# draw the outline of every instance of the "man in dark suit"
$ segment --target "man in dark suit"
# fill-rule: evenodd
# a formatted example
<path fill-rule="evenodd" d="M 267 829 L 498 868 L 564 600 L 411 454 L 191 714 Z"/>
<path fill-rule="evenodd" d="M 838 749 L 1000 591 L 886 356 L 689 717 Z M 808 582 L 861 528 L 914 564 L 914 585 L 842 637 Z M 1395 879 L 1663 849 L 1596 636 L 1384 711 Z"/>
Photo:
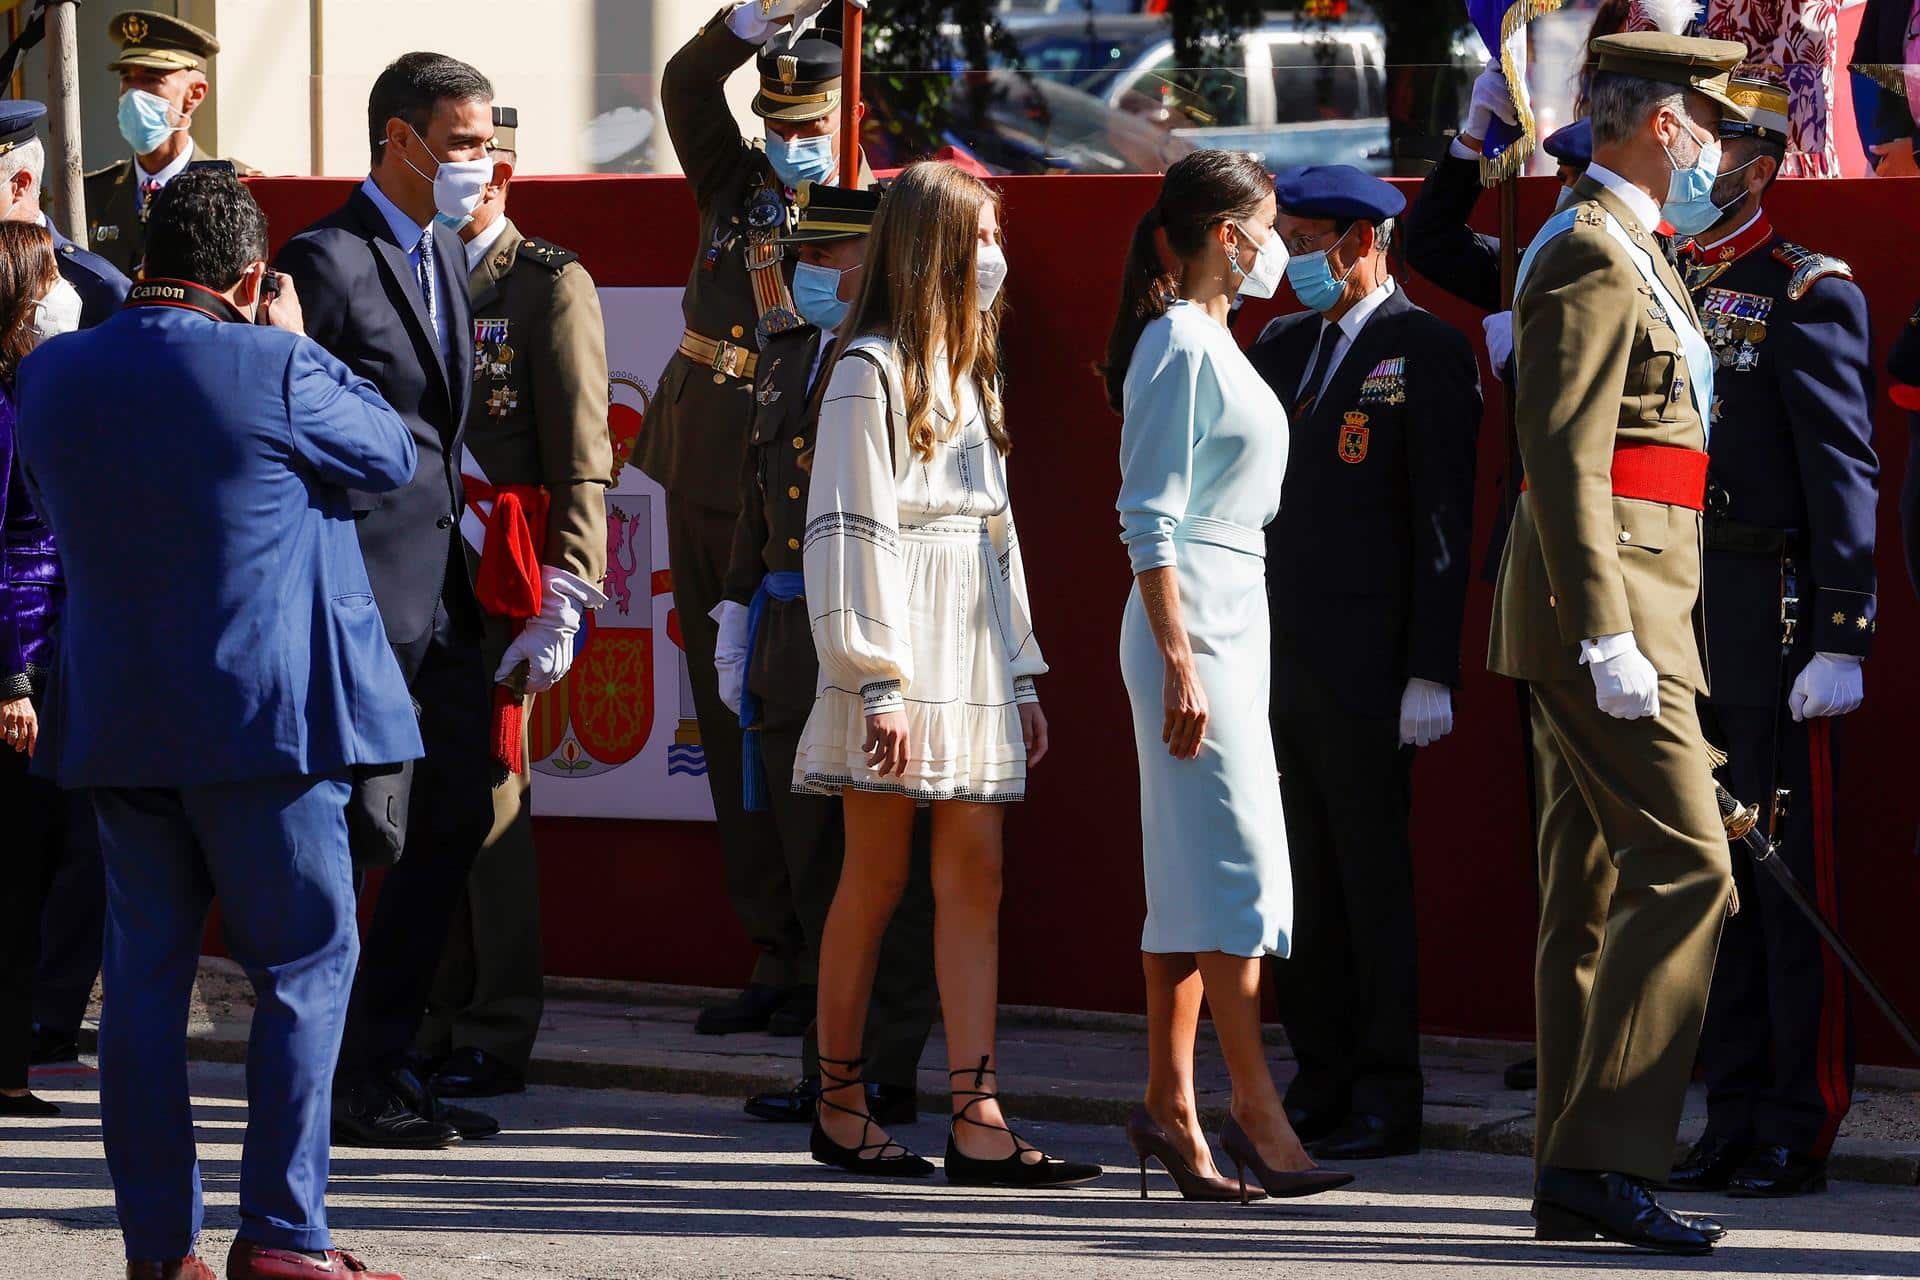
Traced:
<path fill-rule="evenodd" d="M 38 969 L 34 979 L 32 1061 L 38 1064 L 78 1059 L 78 1036 L 100 965 L 105 912 L 104 881 L 92 809 L 84 791 L 66 795 L 62 828 L 52 836 L 58 847 L 44 883 Z M 47 110 L 39 101 L 0 101 L 0 220 L 37 223 L 46 227 L 54 241 L 58 270 L 82 298 L 81 328 L 93 327 L 118 310 L 130 283 L 113 265 L 62 236 L 40 208 L 46 151 L 35 130 Z"/>
<path fill-rule="evenodd" d="M 1831 919 L 1838 912 L 1834 786 L 1836 721 L 1860 706 L 1877 613 L 1874 561 L 1878 463 L 1873 447 L 1871 346 L 1866 301 L 1847 264 L 1788 242 L 1773 231 L 1762 204 L 1786 156 L 1790 130 L 1788 89 L 1764 80 L 1735 77 L 1728 95 L 1750 111 L 1748 120 L 1722 119 L 1723 173 L 1712 194 L 1722 218 L 1682 250 L 1681 259 L 1717 365 L 1702 570 L 1710 705 L 1731 793 L 1758 802 L 1779 857 Z M 1737 856 L 1733 864 L 1739 907 L 1724 927 L 1699 1049 L 1708 1102 L 1707 1131 L 1669 1178 L 1676 1188 L 1773 1197 L 1825 1189 L 1827 1156 L 1850 1104 L 1854 1068 L 1844 969 L 1807 919 L 1772 878 Z"/>
<path fill-rule="evenodd" d="M 281 252 L 279 266 L 301 283 L 311 336 L 375 385 L 408 423 L 421 463 L 409 483 L 388 496 L 355 495 L 361 546 L 388 637 L 419 708 L 426 752 L 413 777 L 404 853 L 385 879 L 366 937 L 336 1085 L 335 1140 L 343 1144 L 412 1148 L 437 1147 L 498 1131 L 491 1118 L 439 1103 L 408 1062 L 455 908 L 491 822 L 490 673 L 483 664 L 481 616 L 458 526 L 463 507 L 460 460 L 474 365 L 464 249 L 455 228 L 476 206 L 491 174 L 492 86 L 476 69 L 443 55 L 412 52 L 392 63 L 376 80 L 368 105 L 373 171 L 341 209 L 296 236 Z"/>
<path fill-rule="evenodd" d="M 1296 1130 L 1321 1159 L 1348 1160 L 1412 1152 L 1419 1147 L 1423 1089 L 1418 1053 L 1417 950 L 1408 823 L 1413 752 L 1450 732 L 1471 533 L 1475 440 L 1482 404 L 1475 358 L 1464 336 L 1409 302 L 1386 268 L 1394 218 L 1406 203 L 1391 185 L 1346 166 L 1308 166 L 1276 174 L 1277 231 L 1292 254 L 1288 280 L 1309 311 L 1274 320 L 1249 354 L 1289 411 L 1290 452 L 1280 514 L 1266 531 L 1274 637 L 1272 716 L 1295 880 L 1295 948 L 1279 969 L 1280 1012 L 1300 1067 L 1286 1098 Z"/>
<path fill-rule="evenodd" d="M 213 1277 L 194 1252 L 202 1217 L 183 1035 L 208 904 L 220 898 L 227 944 L 258 995 L 248 1043 L 248 1127 L 239 1184 L 241 1226 L 226 1265 L 229 1278 L 338 1277 L 365 1270 L 331 1248 L 323 1198 L 328 1166 L 327 1095 L 345 1017 L 356 939 L 346 812 L 349 769 L 415 758 L 421 741 L 353 539 L 350 491 L 391 492 L 412 476 L 417 454 L 404 424 L 373 387 L 302 336 L 299 300 L 286 280 L 265 326 L 252 324 L 267 254 L 266 220 L 231 172 L 184 174 L 154 202 L 148 276 L 122 313 L 95 329 L 50 340 L 21 365 L 19 442 L 58 542 L 67 585 L 66 620 L 37 764 L 61 786 L 94 788 L 108 886 L 109 926 L 100 1039 L 101 1123 L 132 1278 Z M 125 386 L 141 387 L 150 411 L 140 430 L 128 431 Z M 139 511 L 142 537 L 128 539 L 125 513 Z M 141 620 L 140 643 L 127 644 L 125 619 Z"/>

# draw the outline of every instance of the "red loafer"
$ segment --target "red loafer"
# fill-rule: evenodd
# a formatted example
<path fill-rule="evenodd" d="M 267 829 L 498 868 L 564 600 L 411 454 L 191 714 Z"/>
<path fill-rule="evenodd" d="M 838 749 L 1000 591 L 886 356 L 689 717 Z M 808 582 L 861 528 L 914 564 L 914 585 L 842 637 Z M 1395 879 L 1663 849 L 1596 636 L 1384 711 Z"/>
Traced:
<path fill-rule="evenodd" d="M 189 1256 L 183 1259 L 160 1261 L 128 1261 L 126 1268 L 127 1280 L 219 1280 L 212 1268 L 196 1256 Z"/>
<path fill-rule="evenodd" d="M 227 1259 L 227 1280 L 332 1280 L 337 1277 L 343 1280 L 403 1280 L 398 1274 L 373 1272 L 355 1256 L 339 1250 L 329 1250 L 321 1260 L 296 1251 L 277 1249 L 236 1239 Z"/>

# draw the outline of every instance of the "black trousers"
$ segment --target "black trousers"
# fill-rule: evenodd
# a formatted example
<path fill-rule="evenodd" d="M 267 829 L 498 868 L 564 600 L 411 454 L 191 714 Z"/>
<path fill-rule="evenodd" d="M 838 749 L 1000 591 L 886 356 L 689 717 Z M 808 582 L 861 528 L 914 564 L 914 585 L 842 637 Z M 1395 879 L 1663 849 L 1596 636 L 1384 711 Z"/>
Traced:
<path fill-rule="evenodd" d="M 1272 717 L 1293 877 L 1295 911 L 1291 955 L 1276 964 L 1279 1011 L 1300 1070 L 1285 1094 L 1288 1107 L 1341 1115 L 1377 1115 L 1393 1126 L 1420 1124 L 1424 1087 L 1419 1063 L 1417 945 L 1408 821 L 1413 750 L 1399 745 L 1397 719 L 1355 716 L 1322 697 L 1295 698 Z M 1298 689 L 1312 677 L 1286 672 L 1288 684 Z M 1283 653 L 1276 662 L 1298 661 Z"/>
<path fill-rule="evenodd" d="M 864 1038 L 865 1080 L 882 1084 L 913 1088 L 924 1049 L 939 1008 L 933 965 L 933 899 L 930 875 L 931 812 L 925 808 L 916 812 L 911 866 L 907 887 L 883 937 Z M 759 746 L 767 770 L 770 810 L 777 826 L 793 892 L 793 903 L 810 953 L 817 957 L 824 926 L 839 880 L 844 850 L 843 808 L 838 798 L 794 793 L 789 784 L 801 726 L 786 729 L 763 729 Z M 809 1026 L 802 1044 L 802 1073 L 818 1074 L 816 1028 Z"/>
<path fill-rule="evenodd" d="M 83 790 L 65 792 L 60 834 L 45 885 L 40 921 L 38 971 L 31 1000 L 34 1025 L 67 1039 L 77 1039 L 102 962 L 106 908 L 104 868 L 90 793 Z"/>
<path fill-rule="evenodd" d="M 1734 851 L 1733 868 L 1740 907 L 1723 931 L 1698 1057 L 1708 1089 L 1709 1133 L 1825 1158 L 1850 1105 L 1855 1063 L 1847 977 L 1840 963 L 1785 892 L 1741 850 Z M 1781 735 L 1781 785 L 1791 792 L 1785 820 L 1774 836 L 1780 845 L 1779 857 L 1829 919 L 1837 920 L 1835 829 L 1833 805 L 1832 720 L 1786 723 Z M 1733 795 L 1766 811 L 1774 784 L 1774 713 L 1768 709 L 1713 705 L 1729 757 L 1727 773 Z"/>
<path fill-rule="evenodd" d="M 5 895 L 0 895 L 0 1088 L 26 1088 L 28 1081 L 33 1024 L 33 999 L 39 950 L 43 893 L 58 858 L 67 816 L 67 797 L 49 782 L 30 775 L 27 755 L 0 745 L 0 815 L 4 815 L 8 835 L 6 855 L 0 870 L 6 881 Z"/>
<path fill-rule="evenodd" d="M 463 599 L 454 595 L 428 639 L 398 654 L 420 708 L 424 756 L 415 766 L 404 851 L 398 863 L 386 873 L 370 923 L 365 929 L 336 1080 L 342 1090 L 403 1063 L 417 1035 L 455 911 L 463 895 L 469 872 L 492 823 L 489 735 L 491 673 L 483 665 L 477 616 L 469 594 Z"/>
<path fill-rule="evenodd" d="M 718 627 L 709 615 L 722 598 L 736 515 L 669 496 L 667 506 L 669 554 L 675 607 L 685 651 L 721 848 L 727 892 L 741 926 L 761 952 L 749 980 L 759 985 L 786 986 L 811 981 L 816 961 L 806 953 L 806 939 L 794 907 L 794 895 L 773 812 L 746 813 L 742 806 L 741 734 L 738 717 L 720 700 L 713 660 Z M 785 774 L 777 774 L 774 785 L 783 787 Z"/>

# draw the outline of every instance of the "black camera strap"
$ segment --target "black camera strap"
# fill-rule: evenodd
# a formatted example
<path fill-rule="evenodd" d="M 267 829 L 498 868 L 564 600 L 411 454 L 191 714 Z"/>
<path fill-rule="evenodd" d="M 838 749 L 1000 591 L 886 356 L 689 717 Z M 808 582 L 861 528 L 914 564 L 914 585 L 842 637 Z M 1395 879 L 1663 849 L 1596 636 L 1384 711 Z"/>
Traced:
<path fill-rule="evenodd" d="M 141 280 L 130 287 L 124 306 L 129 309 L 141 307 L 166 307 L 196 312 L 220 322 L 251 323 L 249 317 L 218 292 L 190 281 L 163 278 Z"/>

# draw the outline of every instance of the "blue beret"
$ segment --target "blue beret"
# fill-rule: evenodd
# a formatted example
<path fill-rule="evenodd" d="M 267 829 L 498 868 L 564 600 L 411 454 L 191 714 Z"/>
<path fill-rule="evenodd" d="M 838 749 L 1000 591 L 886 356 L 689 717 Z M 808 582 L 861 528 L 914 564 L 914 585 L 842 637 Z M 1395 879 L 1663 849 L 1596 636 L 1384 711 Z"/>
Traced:
<path fill-rule="evenodd" d="M 29 100 L 0 100 L 0 154 L 34 137 L 36 124 L 47 114 L 47 108 L 40 102 Z"/>
<path fill-rule="evenodd" d="M 1275 175 L 1275 198 L 1282 211 L 1294 217 L 1346 219 L 1376 222 L 1401 214 L 1407 204 L 1404 196 L 1388 182 L 1346 165 L 1310 165 L 1285 168 Z"/>
<path fill-rule="evenodd" d="M 1543 147 L 1550 156 L 1562 163 L 1575 166 L 1586 166 L 1592 162 L 1592 135 L 1590 119 L 1583 118 L 1556 131 L 1545 139 Z"/>

